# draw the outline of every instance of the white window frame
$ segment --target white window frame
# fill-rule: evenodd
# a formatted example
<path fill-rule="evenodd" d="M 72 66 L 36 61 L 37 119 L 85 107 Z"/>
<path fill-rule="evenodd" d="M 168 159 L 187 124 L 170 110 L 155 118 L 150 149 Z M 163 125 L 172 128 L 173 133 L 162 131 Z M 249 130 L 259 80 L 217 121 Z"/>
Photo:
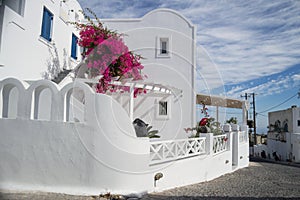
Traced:
<path fill-rule="evenodd" d="M 159 58 L 170 58 L 171 56 L 172 47 L 171 36 L 157 36 L 156 41 L 156 57 Z M 162 42 L 166 42 L 167 43 L 166 46 L 167 53 L 161 53 L 162 49 Z"/>
<path fill-rule="evenodd" d="M 11 7 L 11 5 L 9 6 L 10 5 L 6 5 L 15 12 L 21 16 L 24 17 L 25 5 L 25 0 L 16 0 L 17 4 L 16 3 L 17 7 Z M 2 1 L 0 2 L 1 4 L 2 6 Z"/>
<path fill-rule="evenodd" d="M 156 118 L 159 119 L 170 119 L 171 115 L 171 101 L 169 100 L 163 99 L 165 100 L 160 99 L 156 99 L 155 103 L 156 105 Z M 167 105 L 167 111 L 166 115 L 161 115 L 160 112 L 161 105 L 160 102 L 165 102 Z"/>

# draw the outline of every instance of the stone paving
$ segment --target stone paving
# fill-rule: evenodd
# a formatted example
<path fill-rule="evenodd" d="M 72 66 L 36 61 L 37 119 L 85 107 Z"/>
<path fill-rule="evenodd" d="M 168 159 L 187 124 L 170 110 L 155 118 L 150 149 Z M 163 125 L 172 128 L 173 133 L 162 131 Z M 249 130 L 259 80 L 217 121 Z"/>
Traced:
<path fill-rule="evenodd" d="M 210 200 L 225 199 L 231 199 L 236 200 L 240 199 L 244 200 L 251 199 L 269 199 L 273 200 L 282 199 L 300 199 L 300 166 L 291 166 L 266 162 L 251 162 L 249 167 L 241 169 L 233 173 L 225 175 L 211 181 L 187 186 L 173 189 L 158 193 L 147 194 L 140 199 L 143 200 L 147 200 L 156 199 L 160 200 L 165 199 L 171 200 L 206 199 Z M 7 200 L 17 200 L 21 199 L 28 200 L 91 200 L 108 199 L 100 196 L 76 196 L 60 194 L 46 193 L 1 193 L 0 199 Z M 117 195 L 110 199 L 118 199 Z M 120 198 L 123 199 L 135 199 L 133 198 Z"/>

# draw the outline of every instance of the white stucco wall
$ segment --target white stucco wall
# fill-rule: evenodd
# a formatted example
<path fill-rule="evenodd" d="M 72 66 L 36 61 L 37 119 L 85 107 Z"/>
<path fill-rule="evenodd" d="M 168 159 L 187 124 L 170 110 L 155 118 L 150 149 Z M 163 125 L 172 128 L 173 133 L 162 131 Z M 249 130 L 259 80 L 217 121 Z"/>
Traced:
<path fill-rule="evenodd" d="M 293 157 L 294 158 L 292 158 L 294 162 L 300 163 L 300 133 L 294 133 L 292 134 L 291 135 L 292 149 Z"/>
<path fill-rule="evenodd" d="M 1 109 L 7 99 L 9 104 L 16 102 L 16 117 L 0 116 L 0 189 L 57 192 L 73 194 L 96 194 L 109 192 L 122 194 L 148 192 L 176 187 L 209 180 L 230 172 L 238 168 L 247 166 L 248 158 L 245 154 L 247 146 L 241 143 L 233 143 L 233 134 L 227 133 L 227 149 L 219 153 L 213 153 L 213 134 L 206 134 L 205 153 L 201 155 L 165 163 L 150 165 L 150 143 L 149 138 L 137 138 L 131 121 L 127 113 L 117 101 L 107 95 L 95 94 L 88 85 L 78 82 L 71 83 L 61 88 L 52 82 L 45 80 L 36 81 L 29 84 L 15 79 L 9 78 L 0 82 L 0 94 Z M 75 97 L 80 101 L 85 102 L 77 112 L 81 113 L 81 122 L 68 121 L 66 113 L 71 110 L 74 105 L 66 109 L 71 101 L 68 97 L 70 91 L 74 92 Z M 46 111 L 36 106 L 45 99 L 40 97 L 45 89 L 49 92 L 48 97 L 52 101 L 45 101 L 42 107 L 51 107 L 48 111 L 49 119 L 43 119 L 39 113 Z M 245 160 L 237 166 L 232 167 L 233 149 L 237 149 L 237 155 L 243 155 Z M 154 175 L 160 172 L 165 176 L 154 184 Z M 17 89 L 19 95 L 17 99 L 10 99 L 10 93 L 15 93 L 13 89 Z"/>
<path fill-rule="evenodd" d="M 296 107 L 292 108 L 293 124 L 293 128 L 292 133 L 299 133 L 300 131 L 300 126 L 298 126 L 298 121 L 300 121 L 300 107 Z"/>
<path fill-rule="evenodd" d="M 186 138 L 186 134 L 183 129 L 194 126 L 196 122 L 196 117 L 195 92 L 194 88 L 196 64 L 195 63 L 195 48 L 196 38 L 195 40 L 196 27 L 192 24 L 180 14 L 173 10 L 165 9 L 159 9 L 153 11 L 138 19 L 106 19 L 102 20 L 105 26 L 109 28 L 125 34 L 124 39 L 129 49 L 143 56 L 142 63 L 145 67 L 143 71 L 148 77 L 144 82 L 152 82 L 175 87 L 183 91 L 183 96 L 178 99 L 169 97 L 171 105 L 171 116 L 169 120 L 157 119 L 155 116 L 155 103 L 164 97 L 149 98 L 145 99 L 142 97 L 136 98 L 135 105 L 139 105 L 142 100 L 144 105 L 136 107 L 134 117 L 138 117 L 153 125 L 154 129 L 160 130 L 161 139 Z M 159 50 L 159 44 L 158 40 L 162 37 L 169 37 L 170 53 L 170 57 L 160 57 L 156 55 Z"/>
<path fill-rule="evenodd" d="M 268 139 L 267 141 L 267 145 L 268 149 L 267 150 L 267 154 L 270 154 L 272 160 L 273 159 L 274 159 L 273 155 L 272 155 L 274 151 L 279 156 L 282 161 L 286 161 L 287 159 L 291 159 L 292 154 L 291 147 L 291 134 L 289 133 L 285 133 L 286 137 L 286 142 L 279 141 L 272 139 Z"/>
<path fill-rule="evenodd" d="M 9 77 L 15 77 L 24 80 L 36 80 L 42 78 L 41 73 L 47 70 L 47 62 L 53 63 L 53 58 L 57 58 L 58 54 L 59 64 L 60 68 L 73 68 L 78 63 L 71 57 L 71 39 L 72 33 L 79 34 L 72 25 L 67 25 L 65 21 L 75 21 L 75 13 L 79 14 L 79 19 L 83 18 L 81 14 L 77 11 L 82 9 L 76 0 L 70 0 L 65 3 L 62 1 L 45 1 L 41 0 L 29 1 L 25 1 L 23 17 L 6 5 L 6 1 L 1 5 L 0 22 L 2 26 L 2 30 L 0 33 L 1 40 L 0 45 L 0 80 Z M 41 30 L 44 5 L 54 15 L 52 33 L 52 40 L 50 43 L 41 37 Z M 80 53 L 78 48 L 78 60 L 81 58 Z M 62 17 L 61 11 L 63 11 L 65 17 Z M 57 55 L 55 55 L 55 49 L 57 49 Z"/>
<path fill-rule="evenodd" d="M 283 121 L 287 119 L 288 125 L 288 131 L 290 132 L 285 133 L 268 132 L 268 140 L 267 142 L 268 152 L 271 156 L 271 158 L 273 158 L 272 153 L 275 152 L 280 156 L 282 160 L 291 160 L 296 162 L 300 162 L 295 160 L 297 160 L 299 146 L 296 139 L 299 138 L 295 135 L 300 132 L 300 126 L 298 126 L 298 122 L 300 119 L 300 108 L 292 106 L 292 107 L 285 110 L 275 111 L 276 112 L 271 112 L 268 114 L 269 118 L 269 124 L 275 124 L 275 121 L 280 120 L 281 124 L 282 127 L 283 125 Z M 280 141 L 277 139 L 280 139 L 284 141 Z"/>
<path fill-rule="evenodd" d="M 280 120 L 281 124 L 282 127 L 284 120 L 288 120 L 288 132 L 292 133 L 296 133 L 300 132 L 300 126 L 298 126 L 298 120 L 300 120 L 300 108 L 298 107 L 292 107 L 285 110 L 283 110 L 271 112 L 268 113 L 269 119 L 269 125 L 271 124 L 275 125 L 275 121 Z"/>

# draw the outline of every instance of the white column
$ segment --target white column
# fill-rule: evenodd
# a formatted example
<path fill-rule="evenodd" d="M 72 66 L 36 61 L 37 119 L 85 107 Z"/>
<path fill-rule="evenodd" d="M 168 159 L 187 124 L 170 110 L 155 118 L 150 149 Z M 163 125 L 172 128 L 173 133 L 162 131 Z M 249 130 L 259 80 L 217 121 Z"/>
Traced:
<path fill-rule="evenodd" d="M 216 106 L 216 120 L 218 124 L 219 121 L 219 106 Z"/>
<path fill-rule="evenodd" d="M 133 121 L 133 117 L 134 103 L 134 84 L 130 84 L 130 92 L 129 107 L 129 116 L 131 120 L 132 121 Z"/>

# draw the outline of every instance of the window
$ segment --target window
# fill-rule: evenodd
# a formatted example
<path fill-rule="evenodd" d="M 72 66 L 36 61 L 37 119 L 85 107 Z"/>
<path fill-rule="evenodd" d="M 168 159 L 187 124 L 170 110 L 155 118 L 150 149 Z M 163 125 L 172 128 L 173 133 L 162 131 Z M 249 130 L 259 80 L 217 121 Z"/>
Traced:
<path fill-rule="evenodd" d="M 300 120 L 298 120 L 298 126 L 300 126 Z"/>
<path fill-rule="evenodd" d="M 52 32 L 53 20 L 53 15 L 48 9 L 44 7 L 43 13 L 42 28 L 41 33 L 41 37 L 42 37 L 47 40 L 50 41 L 51 41 Z"/>
<path fill-rule="evenodd" d="M 24 10 L 25 4 L 25 0 L 8 0 L 10 1 L 5 1 L 5 4 L 17 13 L 22 16 L 24 16 Z"/>
<path fill-rule="evenodd" d="M 167 45 L 167 41 L 161 41 L 161 54 L 168 54 Z"/>
<path fill-rule="evenodd" d="M 167 102 L 165 101 L 159 101 L 159 115 L 162 116 L 167 116 L 168 112 L 167 106 Z"/>
<path fill-rule="evenodd" d="M 164 37 L 157 37 L 157 41 L 156 48 L 157 46 L 156 53 L 156 57 L 170 57 L 171 55 L 171 45 L 170 41 L 171 41 L 170 37 L 162 36 Z"/>
<path fill-rule="evenodd" d="M 71 52 L 71 57 L 75 59 L 77 59 L 77 43 L 78 39 L 76 35 L 73 33 L 72 32 L 72 37 Z"/>
<path fill-rule="evenodd" d="M 163 55 L 168 55 L 169 53 L 169 49 L 168 51 L 169 47 L 168 49 L 169 44 L 167 43 L 169 43 L 169 39 L 167 38 L 160 38 L 160 54 Z"/>
<path fill-rule="evenodd" d="M 156 113 L 156 118 L 159 119 L 169 119 L 170 117 L 170 111 L 171 113 L 170 105 L 170 101 L 166 100 L 157 100 L 156 102 L 157 106 Z"/>

